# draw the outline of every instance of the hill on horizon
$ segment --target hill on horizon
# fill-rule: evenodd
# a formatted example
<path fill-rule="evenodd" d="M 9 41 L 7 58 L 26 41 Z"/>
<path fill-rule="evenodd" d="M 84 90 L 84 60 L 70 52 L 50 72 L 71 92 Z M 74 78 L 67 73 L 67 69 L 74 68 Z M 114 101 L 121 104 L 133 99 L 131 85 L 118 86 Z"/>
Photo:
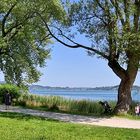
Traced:
<path fill-rule="evenodd" d="M 35 85 L 30 85 L 29 88 L 31 90 L 37 90 L 35 89 L 42 90 L 40 89 L 44 90 L 42 89 L 56 90 L 56 89 L 59 90 L 118 90 L 119 85 L 118 87 L 118 85 L 114 86 L 109 86 L 95 87 L 94 88 L 90 87 L 53 87 L 49 86 Z M 136 90 L 140 91 L 140 86 L 134 85 L 132 89 L 132 90 Z"/>

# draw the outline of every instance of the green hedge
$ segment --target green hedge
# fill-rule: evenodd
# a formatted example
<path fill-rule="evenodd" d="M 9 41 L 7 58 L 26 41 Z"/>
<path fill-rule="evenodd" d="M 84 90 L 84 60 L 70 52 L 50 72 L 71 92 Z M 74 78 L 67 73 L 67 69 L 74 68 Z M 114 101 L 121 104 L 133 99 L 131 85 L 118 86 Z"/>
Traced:
<path fill-rule="evenodd" d="M 20 96 L 21 95 L 21 91 L 20 88 L 14 85 L 8 84 L 0 84 L 0 102 L 1 104 L 4 103 L 4 95 L 7 91 L 11 94 L 13 103 L 15 103 Z"/>

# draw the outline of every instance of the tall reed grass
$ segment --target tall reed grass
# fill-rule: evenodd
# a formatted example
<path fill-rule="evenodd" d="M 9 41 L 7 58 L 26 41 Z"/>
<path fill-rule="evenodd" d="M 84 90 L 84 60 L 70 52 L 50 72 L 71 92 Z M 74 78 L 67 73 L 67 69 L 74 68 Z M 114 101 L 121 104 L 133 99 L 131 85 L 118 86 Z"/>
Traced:
<path fill-rule="evenodd" d="M 104 112 L 103 107 L 97 102 L 99 101 L 83 100 L 77 100 L 67 99 L 62 97 L 56 96 L 42 96 L 30 94 L 22 94 L 18 100 L 17 105 L 19 105 L 32 108 L 41 108 L 45 110 L 54 110 L 64 112 L 80 114 L 90 114 L 99 115 L 103 113 Z M 111 106 L 114 107 L 115 103 L 116 102 L 111 102 Z"/>

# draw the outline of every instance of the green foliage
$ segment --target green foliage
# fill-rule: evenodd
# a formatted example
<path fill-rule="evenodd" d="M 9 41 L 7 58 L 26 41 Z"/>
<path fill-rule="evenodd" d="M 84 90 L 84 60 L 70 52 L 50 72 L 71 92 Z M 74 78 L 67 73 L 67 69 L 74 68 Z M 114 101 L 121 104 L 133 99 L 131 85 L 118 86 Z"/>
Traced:
<path fill-rule="evenodd" d="M 1 140 L 20 140 L 18 139 L 25 140 L 53 140 L 102 140 L 138 140 L 140 137 L 140 133 L 138 129 L 129 129 L 115 128 L 105 127 L 93 126 L 76 124 L 59 122 L 51 120 L 43 120 L 42 118 L 32 117 L 28 115 L 19 114 L 15 113 L 0 113 L 0 132 Z"/>
<path fill-rule="evenodd" d="M 76 26 L 78 32 L 79 32 L 85 35 L 91 41 L 92 47 L 99 51 L 108 56 L 112 59 L 116 59 L 119 63 L 119 64 L 123 66 L 123 64 L 128 64 L 128 60 L 131 59 L 132 55 L 136 59 L 138 59 L 138 61 L 132 63 L 136 63 L 136 65 L 139 65 L 140 57 L 140 41 L 139 43 L 140 38 L 139 21 L 140 13 L 139 15 L 140 6 L 140 2 L 138 1 L 112 1 L 104 0 L 106 1 L 92 0 L 76 0 L 78 1 L 69 2 L 69 3 L 66 9 L 72 26 Z M 98 51 L 92 51 L 89 53 L 94 55 Z M 97 55 L 101 56 L 98 52 Z"/>
<path fill-rule="evenodd" d="M 16 103 L 16 105 L 18 105 L 31 108 L 44 110 L 48 111 L 56 111 L 69 113 L 76 114 L 93 115 L 101 116 L 99 115 L 105 115 L 104 112 L 104 108 L 100 105 L 98 101 L 84 100 L 77 100 L 67 99 L 62 97 L 56 96 L 42 96 L 30 94 L 21 94 L 21 95 Z M 134 109 L 137 103 L 135 102 L 133 102 L 131 108 L 128 113 L 131 116 L 135 116 L 135 112 Z M 116 102 L 114 101 L 109 101 L 109 104 L 113 110 L 115 108 Z M 108 115 L 110 115 L 109 113 Z"/>
<path fill-rule="evenodd" d="M 4 94 L 8 92 L 11 94 L 13 102 L 11 103 L 15 104 L 20 96 L 21 95 L 21 91 L 20 88 L 14 85 L 6 84 L 0 84 L 0 103 L 3 103 L 4 102 L 3 98 L 4 100 Z"/>
<path fill-rule="evenodd" d="M 104 111 L 103 107 L 96 101 L 84 100 L 77 100 L 67 99 L 62 97 L 56 96 L 42 96 L 30 94 L 22 94 L 18 100 L 17 105 L 21 105 L 21 106 L 33 108 L 46 110 L 53 111 L 57 111 L 70 113 L 79 114 L 96 115 L 103 115 Z M 113 109 L 115 105 L 115 102 L 109 102 L 109 103 Z"/>
<path fill-rule="evenodd" d="M 40 107 L 45 109 L 45 110 L 49 109 L 47 110 L 59 110 L 59 106 L 60 106 L 64 99 L 60 97 L 54 96 L 41 96 L 30 94 L 22 94 L 18 100 L 17 105 L 21 105 L 21 106 L 34 108 L 39 107 L 40 109 Z"/>
<path fill-rule="evenodd" d="M 59 0 L 33 0 L 35 1 L 27 0 L 2 0 L 0 6 L 0 43 L 0 70 L 4 72 L 6 82 L 13 83 L 21 86 L 23 84 L 32 83 L 38 81 L 41 74 L 37 69 L 37 67 L 41 67 L 45 66 L 45 60 L 50 57 L 50 50 L 47 46 L 52 43 L 51 38 L 39 15 L 40 14 L 44 19 L 47 23 L 51 24 L 54 20 L 61 21 L 65 15 L 65 14 Z"/>
<path fill-rule="evenodd" d="M 99 115 L 103 114 L 103 110 L 104 111 L 102 107 L 102 105 L 101 107 L 97 101 L 84 100 L 80 100 L 78 101 L 72 100 L 74 101 L 70 101 L 69 104 L 69 112 L 77 113 L 86 114 L 90 114 Z"/>

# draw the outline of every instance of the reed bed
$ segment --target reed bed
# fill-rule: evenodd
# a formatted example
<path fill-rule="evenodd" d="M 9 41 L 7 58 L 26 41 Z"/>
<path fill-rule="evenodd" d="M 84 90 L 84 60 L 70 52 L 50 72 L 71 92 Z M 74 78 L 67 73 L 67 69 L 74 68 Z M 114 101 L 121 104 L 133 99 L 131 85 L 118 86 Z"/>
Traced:
<path fill-rule="evenodd" d="M 44 110 L 55 111 L 53 110 L 57 111 L 70 113 L 83 114 L 91 114 L 98 115 L 103 114 L 104 111 L 102 106 L 97 102 L 99 101 L 83 100 L 78 100 L 68 99 L 63 97 L 57 96 L 42 96 L 30 94 L 22 94 L 18 99 L 16 103 L 16 105 L 20 105 L 26 107 L 35 108 L 39 108 Z M 109 103 L 113 109 L 115 105 L 115 102 L 109 102 Z"/>

